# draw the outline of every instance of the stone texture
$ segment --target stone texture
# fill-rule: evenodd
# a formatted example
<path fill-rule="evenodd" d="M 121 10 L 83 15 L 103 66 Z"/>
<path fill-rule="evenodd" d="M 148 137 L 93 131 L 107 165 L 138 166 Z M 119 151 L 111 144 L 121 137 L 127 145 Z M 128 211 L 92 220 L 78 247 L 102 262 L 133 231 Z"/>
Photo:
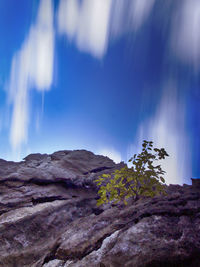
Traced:
<path fill-rule="evenodd" d="M 152 267 L 156 266 L 183 267 L 200 267 L 200 190 L 197 182 L 193 181 L 193 185 L 171 185 L 167 187 L 168 195 L 141 199 L 135 203 L 131 203 L 126 207 L 122 203 L 115 205 L 111 203 L 100 207 L 96 206 L 97 188 L 93 180 L 103 173 L 112 173 L 115 169 L 123 167 L 125 163 L 115 164 L 110 158 L 95 155 L 91 152 L 82 150 L 74 151 L 59 151 L 50 155 L 44 154 L 32 154 L 28 156 L 21 162 L 17 163 L 0 160 L 0 267 L 86 267 Z"/>
<path fill-rule="evenodd" d="M 43 267 L 63 267 L 65 264 L 65 262 L 60 260 L 54 259 L 56 260 L 53 260 L 43 265 Z"/>

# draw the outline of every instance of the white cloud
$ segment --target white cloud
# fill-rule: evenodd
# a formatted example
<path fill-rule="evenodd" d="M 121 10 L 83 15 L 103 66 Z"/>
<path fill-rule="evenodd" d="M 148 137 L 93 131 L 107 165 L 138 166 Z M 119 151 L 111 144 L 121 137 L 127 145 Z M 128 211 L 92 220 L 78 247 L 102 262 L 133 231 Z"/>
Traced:
<path fill-rule="evenodd" d="M 77 0 L 60 0 L 60 3 L 58 11 L 58 28 L 60 34 L 65 34 L 69 40 L 74 41 L 79 49 L 82 51 L 87 52 L 98 58 L 103 57 L 107 50 L 110 39 L 114 37 L 117 38 L 123 33 L 127 31 L 127 27 L 131 30 L 135 31 L 138 30 L 149 15 L 154 5 L 155 0 L 129 0 L 125 1 L 121 0 L 84 0 L 81 2 Z"/>
<path fill-rule="evenodd" d="M 67 34 L 68 38 L 70 39 L 74 38 L 75 35 L 77 30 L 79 19 L 79 14 L 80 10 L 78 2 L 78 0 L 70 0 L 66 1 L 60 1 L 60 4 L 58 14 L 58 20 L 59 32 L 62 34 Z"/>
<path fill-rule="evenodd" d="M 106 147 L 107 148 L 103 148 L 97 151 L 96 154 L 97 154 L 109 157 L 111 159 L 116 163 L 120 163 L 122 161 L 121 158 L 121 154 L 117 151 L 115 149 Z"/>
<path fill-rule="evenodd" d="M 131 14 L 132 27 L 136 30 L 138 30 L 149 15 L 154 5 L 155 0 L 134 0 L 136 1 L 132 1 Z"/>
<path fill-rule="evenodd" d="M 177 99 L 176 94 L 176 90 L 173 86 L 170 88 L 164 88 L 166 89 L 160 104 L 157 109 L 155 116 L 147 121 L 144 121 L 139 127 L 136 139 L 137 140 L 137 144 L 130 145 L 128 148 L 128 159 L 135 153 L 140 153 L 143 140 L 153 141 L 155 147 L 160 148 L 164 148 L 170 156 L 160 162 L 161 166 L 166 172 L 165 176 L 167 184 L 182 184 L 186 182 L 190 183 L 191 168 L 190 153 L 188 142 L 185 131 L 184 118 L 185 115 L 184 112 L 185 109 L 183 104 Z"/>
<path fill-rule="evenodd" d="M 102 57 L 102 56 L 107 48 L 109 26 L 109 22 L 111 5 L 112 1 L 110 0 L 84 0 L 81 5 L 78 0 L 61 0 L 60 3 L 58 13 L 58 23 L 59 31 L 61 34 L 65 33 L 70 40 L 75 40 L 76 44 L 81 51 L 89 52 L 96 57 Z"/>
<path fill-rule="evenodd" d="M 183 61 L 183 62 L 188 63 L 196 70 L 199 68 L 200 62 L 200 26 L 199 28 L 200 22 L 200 0 L 184 0 L 179 9 L 175 11 L 174 19 L 172 21 L 172 27 L 171 42 L 172 48 L 177 57 Z"/>
<path fill-rule="evenodd" d="M 98 57 L 100 57 L 104 54 L 108 44 L 109 24 L 109 20 L 111 5 L 111 0 L 85 0 L 81 12 L 80 17 L 80 21 L 77 38 L 77 44 L 80 50 L 91 52 Z"/>
<path fill-rule="evenodd" d="M 109 44 L 112 39 L 116 39 L 128 31 L 134 33 L 138 31 L 149 17 L 155 5 L 156 0 L 84 0 L 60 0 L 58 11 L 58 29 L 60 34 L 65 36 L 71 41 L 75 43 L 79 50 L 89 53 L 98 58 L 102 58 L 108 49 Z M 160 22 L 161 26 L 166 25 L 166 20 L 167 16 L 171 16 L 171 32 L 168 37 L 171 35 L 170 50 L 172 49 L 178 58 L 185 62 L 191 64 L 196 70 L 199 66 L 200 58 L 200 26 L 200 4 L 199 0 L 183 0 L 178 9 L 175 3 L 169 13 Z M 163 4 L 158 7 L 162 10 L 167 7 Z"/>
<path fill-rule="evenodd" d="M 36 23 L 31 26 L 29 33 L 20 50 L 13 56 L 8 95 L 9 103 L 13 105 L 13 109 L 11 121 L 10 136 L 10 141 L 13 149 L 19 149 L 22 144 L 26 142 L 28 134 L 29 114 L 29 90 L 34 87 L 38 90 L 48 90 L 52 84 L 53 70 L 54 48 L 53 12 L 53 9 L 51 0 L 41 0 Z"/>

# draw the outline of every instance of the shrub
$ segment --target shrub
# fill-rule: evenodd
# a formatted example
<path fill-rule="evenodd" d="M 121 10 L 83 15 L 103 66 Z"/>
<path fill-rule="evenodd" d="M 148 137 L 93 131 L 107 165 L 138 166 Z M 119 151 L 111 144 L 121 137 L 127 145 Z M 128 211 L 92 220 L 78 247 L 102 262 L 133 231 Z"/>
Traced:
<path fill-rule="evenodd" d="M 123 199 L 125 205 L 127 205 L 126 199 L 133 197 L 136 202 L 141 196 L 153 197 L 159 194 L 166 194 L 165 189 L 165 180 L 162 175 L 166 172 L 162 170 L 161 165 L 154 166 L 153 163 L 155 161 L 165 159 L 166 156 L 169 156 L 164 148 L 159 149 L 157 148 L 153 148 L 153 142 L 144 140 L 142 146 L 142 152 L 139 154 L 135 154 L 129 161 L 134 165 L 130 168 L 126 167 L 116 170 L 111 174 L 104 174 L 95 181 L 100 188 L 98 192 L 100 197 L 97 201 L 97 206 L 113 201 L 116 201 L 113 203 L 117 203 Z"/>

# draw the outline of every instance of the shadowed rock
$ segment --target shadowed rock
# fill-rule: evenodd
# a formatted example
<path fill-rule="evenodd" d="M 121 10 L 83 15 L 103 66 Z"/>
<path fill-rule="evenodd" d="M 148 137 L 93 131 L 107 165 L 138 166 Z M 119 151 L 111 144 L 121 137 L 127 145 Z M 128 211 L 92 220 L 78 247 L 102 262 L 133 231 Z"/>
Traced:
<path fill-rule="evenodd" d="M 0 160 L 0 267 L 19 267 L 23 266 L 38 267 L 85 267 L 152 267 L 156 266 L 193 267 L 200 266 L 200 190 L 195 181 L 192 186 L 171 185 L 167 187 L 168 195 L 163 197 L 145 198 L 126 206 L 121 203 L 104 205 L 100 207 L 96 207 L 97 189 L 94 179 L 103 173 L 112 173 L 115 169 L 123 167 L 124 163 L 116 164 L 107 157 L 95 155 L 91 152 L 85 150 L 67 151 L 57 151 L 51 155 L 32 154 L 26 157 L 24 161 L 17 163 Z"/>

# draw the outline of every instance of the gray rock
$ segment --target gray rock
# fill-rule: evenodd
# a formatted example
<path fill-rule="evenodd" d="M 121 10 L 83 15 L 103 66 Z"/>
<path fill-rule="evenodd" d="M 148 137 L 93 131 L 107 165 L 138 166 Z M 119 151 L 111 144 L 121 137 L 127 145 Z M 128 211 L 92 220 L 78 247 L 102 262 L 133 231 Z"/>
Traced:
<path fill-rule="evenodd" d="M 47 263 L 42 266 L 44 267 L 64 267 L 65 264 L 66 263 L 60 260 L 55 259 L 55 260 L 50 261 Z"/>
<path fill-rule="evenodd" d="M 100 207 L 96 207 L 97 192 L 98 188 L 94 182 L 97 177 L 104 173 L 111 173 L 116 169 L 123 167 L 124 163 L 116 164 L 107 157 L 95 155 L 91 152 L 84 150 L 73 151 L 65 150 L 56 152 L 50 155 L 44 154 L 32 154 L 28 156 L 21 162 L 17 163 L 0 160 L 0 267 L 86 267 L 152 267 L 156 266 L 193 267 L 200 266 L 200 191 L 196 181 L 193 185 L 171 185 L 166 188 L 168 195 L 151 198 L 143 198 L 136 202 L 130 202 L 127 207 L 120 203 L 116 205 L 111 203 Z"/>

